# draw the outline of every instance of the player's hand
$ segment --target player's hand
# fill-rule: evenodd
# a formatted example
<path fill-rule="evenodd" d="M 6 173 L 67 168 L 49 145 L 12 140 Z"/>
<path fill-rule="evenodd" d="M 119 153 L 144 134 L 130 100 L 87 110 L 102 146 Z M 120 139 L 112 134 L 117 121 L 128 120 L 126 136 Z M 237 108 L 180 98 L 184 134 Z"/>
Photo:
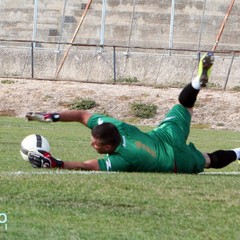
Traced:
<path fill-rule="evenodd" d="M 60 117 L 58 113 L 50 113 L 34 112 L 28 112 L 25 117 L 26 117 L 28 121 L 32 121 L 36 120 L 34 121 L 47 122 L 54 122 L 58 121 Z"/>
<path fill-rule="evenodd" d="M 39 150 L 39 153 L 33 152 L 29 152 L 28 157 L 30 162 L 32 166 L 32 167 L 37 168 L 63 168 L 64 166 L 64 162 L 58 159 L 55 159 L 50 153 L 45 151 Z"/>

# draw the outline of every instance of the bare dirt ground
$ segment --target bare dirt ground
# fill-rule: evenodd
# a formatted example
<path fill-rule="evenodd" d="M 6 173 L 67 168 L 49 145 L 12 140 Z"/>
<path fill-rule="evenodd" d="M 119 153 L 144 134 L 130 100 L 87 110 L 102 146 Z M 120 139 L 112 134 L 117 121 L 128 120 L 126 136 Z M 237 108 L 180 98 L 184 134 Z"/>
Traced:
<path fill-rule="evenodd" d="M 106 113 L 114 117 L 141 125 L 157 125 L 163 118 L 165 114 L 176 102 L 181 89 L 175 88 L 158 88 L 142 86 L 116 85 L 89 83 L 62 81 L 26 80 L 8 80 L 2 79 L 0 83 L 1 88 L 0 95 L 1 99 L 0 108 L 0 116 L 14 116 L 23 118 L 28 111 L 61 111 L 67 109 L 72 102 L 80 98 L 95 100 L 98 106 L 90 110 L 92 112 Z M 192 122 L 206 128 L 225 129 L 240 131 L 240 92 L 207 89 L 203 89 L 200 93 L 198 97 Z M 130 110 L 130 104 L 135 101 L 150 104 L 154 104 L 158 106 L 157 114 L 154 118 L 148 119 L 142 119 L 136 120 Z"/>

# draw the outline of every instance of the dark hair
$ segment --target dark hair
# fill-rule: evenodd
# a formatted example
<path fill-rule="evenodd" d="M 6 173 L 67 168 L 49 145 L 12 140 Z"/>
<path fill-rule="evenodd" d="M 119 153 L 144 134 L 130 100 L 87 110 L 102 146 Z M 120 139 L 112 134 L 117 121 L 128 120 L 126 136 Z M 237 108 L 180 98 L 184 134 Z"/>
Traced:
<path fill-rule="evenodd" d="M 91 133 L 93 137 L 99 140 L 103 144 L 108 144 L 114 146 L 112 147 L 116 147 L 120 144 L 121 140 L 121 136 L 116 126 L 111 123 L 103 123 L 101 124 L 96 126 L 92 129 Z"/>

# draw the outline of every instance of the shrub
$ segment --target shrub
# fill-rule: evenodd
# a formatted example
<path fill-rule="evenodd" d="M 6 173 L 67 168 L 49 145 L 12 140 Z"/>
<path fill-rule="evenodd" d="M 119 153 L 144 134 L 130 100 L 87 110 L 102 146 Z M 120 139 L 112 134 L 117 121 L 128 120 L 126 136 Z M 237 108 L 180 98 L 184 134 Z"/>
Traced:
<path fill-rule="evenodd" d="M 236 86 L 231 89 L 234 91 L 240 91 L 240 86 Z"/>
<path fill-rule="evenodd" d="M 70 109 L 72 110 L 76 109 L 74 110 L 81 110 L 79 109 L 85 110 L 93 108 L 98 105 L 96 103 L 94 100 L 88 99 L 81 99 L 79 100 L 79 99 L 77 100 L 70 105 Z"/>
<path fill-rule="evenodd" d="M 149 118 L 154 117 L 157 111 L 157 106 L 153 104 L 150 104 L 138 103 L 135 102 L 131 104 L 131 110 L 132 110 L 135 117 L 144 118 Z"/>
<path fill-rule="evenodd" d="M 12 80 L 1 80 L 1 83 L 4 84 L 11 84 L 16 83 Z"/>
<path fill-rule="evenodd" d="M 138 82 L 137 77 L 134 77 L 129 76 L 125 77 L 121 77 L 117 79 L 117 82 L 123 82 L 130 83 L 134 83 Z"/>

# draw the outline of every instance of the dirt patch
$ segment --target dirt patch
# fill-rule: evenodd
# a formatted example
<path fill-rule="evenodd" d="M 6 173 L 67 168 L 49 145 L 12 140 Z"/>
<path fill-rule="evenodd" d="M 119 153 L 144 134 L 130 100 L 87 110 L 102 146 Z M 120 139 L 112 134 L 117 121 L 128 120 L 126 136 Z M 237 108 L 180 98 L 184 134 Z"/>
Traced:
<path fill-rule="evenodd" d="M 27 80 L 16 80 L 7 82 L 2 80 L 0 84 L 1 88 L 0 94 L 1 98 L 0 109 L 0 115 L 16 116 L 23 118 L 28 111 L 61 111 L 66 109 L 74 101 L 81 98 L 87 98 L 95 100 L 98 105 L 90 112 L 97 112 L 104 113 L 117 118 L 143 125 L 157 125 L 163 118 L 165 114 L 177 101 L 181 89 L 177 88 L 158 88 L 142 86 L 115 85 L 61 81 Z M 207 89 L 203 89 L 199 94 L 195 109 L 194 115 L 192 120 L 193 124 L 197 124 L 211 128 L 218 129 L 226 129 L 240 131 L 240 92 Z M 140 102 L 158 105 L 157 115 L 153 118 L 149 119 L 137 119 L 132 116 L 130 112 L 130 102 Z"/>

